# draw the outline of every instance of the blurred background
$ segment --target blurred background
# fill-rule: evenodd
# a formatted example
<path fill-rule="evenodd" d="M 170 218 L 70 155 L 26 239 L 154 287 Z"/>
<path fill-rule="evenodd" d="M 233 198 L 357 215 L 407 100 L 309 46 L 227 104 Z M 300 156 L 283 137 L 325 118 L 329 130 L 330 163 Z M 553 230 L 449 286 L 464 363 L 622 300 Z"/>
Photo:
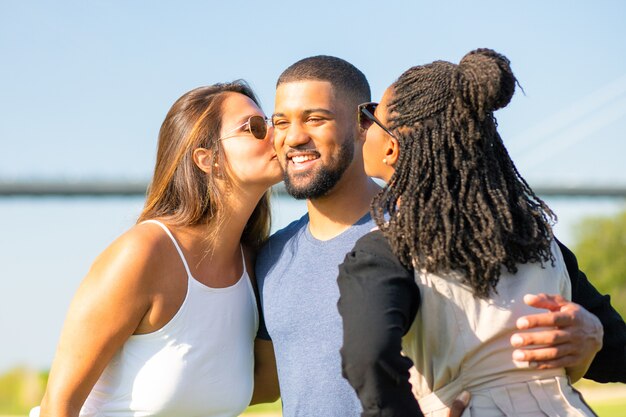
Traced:
<path fill-rule="evenodd" d="M 20 413 L 38 402 L 66 311 L 74 291 L 95 257 L 118 235 L 133 224 L 143 204 L 143 192 L 152 173 L 158 129 L 168 109 L 179 96 L 194 87 L 241 78 L 246 79 L 259 95 L 266 114 L 272 114 L 276 78 L 287 66 L 304 57 L 320 54 L 338 55 L 360 68 L 368 76 L 375 102 L 394 79 L 411 66 L 442 59 L 456 63 L 469 51 L 484 46 L 506 54 L 521 85 L 508 107 L 496 113 L 501 134 L 520 171 L 560 217 L 555 227 L 557 236 L 577 254 L 582 268 L 598 288 L 610 295 L 623 316 L 626 312 L 626 168 L 626 3 L 620 0 L 503 2 L 499 1 L 320 1 L 304 4 L 286 1 L 264 2 L 233 0 L 227 2 L 81 1 L 0 0 L 0 341 L 0 413 Z M 306 212 L 305 204 L 277 192 L 273 205 L 275 231 Z"/>

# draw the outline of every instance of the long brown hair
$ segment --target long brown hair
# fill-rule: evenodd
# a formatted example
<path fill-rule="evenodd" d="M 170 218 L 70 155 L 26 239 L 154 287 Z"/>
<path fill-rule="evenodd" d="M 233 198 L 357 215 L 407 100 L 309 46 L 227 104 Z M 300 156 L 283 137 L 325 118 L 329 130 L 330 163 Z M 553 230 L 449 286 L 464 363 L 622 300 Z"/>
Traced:
<path fill-rule="evenodd" d="M 487 297 L 498 282 L 503 265 L 511 274 L 517 271 L 517 264 L 531 262 L 554 262 L 550 247 L 553 239 L 550 220 L 557 218 L 546 204 L 536 195 L 515 167 L 497 131 L 494 111 L 507 105 L 513 96 L 516 81 L 507 58 L 491 50 L 480 49 L 468 53 L 458 65 L 441 61 L 408 69 L 392 86 L 392 96 L 389 103 L 389 126 L 399 140 L 400 152 L 394 175 L 372 203 L 373 217 L 389 241 L 395 253 L 404 264 L 436 273 L 462 271 L 465 280 L 479 296 Z"/>
<path fill-rule="evenodd" d="M 163 218 L 175 226 L 191 226 L 201 224 L 211 225 L 213 233 L 208 238 L 210 243 L 215 242 L 217 227 L 227 215 L 223 209 L 224 196 L 217 186 L 218 177 L 228 185 L 232 184 L 226 169 L 221 169 L 217 172 L 205 173 L 197 167 L 193 159 L 193 151 L 200 146 L 213 151 L 214 164 L 222 168 L 226 162 L 222 148 L 217 140 L 220 132 L 222 119 L 222 104 L 228 93 L 237 93 L 245 95 L 259 105 L 258 99 L 245 81 L 238 80 L 230 83 L 221 83 L 194 89 L 186 93 L 175 102 L 167 114 L 160 130 L 154 175 L 148 189 L 146 202 L 137 222 L 155 218 Z M 253 248 L 258 248 L 269 236 L 270 222 L 269 191 L 264 194 L 247 223 L 241 239 L 243 243 Z"/>

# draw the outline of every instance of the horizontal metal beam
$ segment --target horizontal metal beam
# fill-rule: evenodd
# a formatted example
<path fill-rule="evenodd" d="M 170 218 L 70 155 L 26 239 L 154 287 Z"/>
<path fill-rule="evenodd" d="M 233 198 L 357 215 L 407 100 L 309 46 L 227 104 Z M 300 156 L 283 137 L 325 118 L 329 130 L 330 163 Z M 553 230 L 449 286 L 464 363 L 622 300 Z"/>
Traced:
<path fill-rule="evenodd" d="M 20 196 L 37 197 L 60 196 L 64 197 L 97 196 L 105 197 L 110 196 L 142 196 L 146 194 L 147 187 L 147 183 L 142 181 L 82 181 L 78 182 L 48 181 L 21 182 L 0 182 L 0 197 L 16 197 Z"/>
<path fill-rule="evenodd" d="M 557 197 L 590 197 L 605 198 L 626 198 L 626 185 L 609 186 L 605 185 L 530 185 L 535 193 L 542 196 Z"/>
<path fill-rule="evenodd" d="M 148 184 L 143 181 L 97 181 L 66 181 L 18 181 L 12 182 L 0 181 L 0 198 L 15 197 L 100 197 L 130 196 L 134 197 L 145 196 Z M 532 189 L 541 196 L 576 197 L 591 197 L 626 198 L 626 184 L 622 185 L 545 185 L 535 184 Z M 279 194 L 285 194 L 285 189 L 282 183 L 273 188 Z"/>

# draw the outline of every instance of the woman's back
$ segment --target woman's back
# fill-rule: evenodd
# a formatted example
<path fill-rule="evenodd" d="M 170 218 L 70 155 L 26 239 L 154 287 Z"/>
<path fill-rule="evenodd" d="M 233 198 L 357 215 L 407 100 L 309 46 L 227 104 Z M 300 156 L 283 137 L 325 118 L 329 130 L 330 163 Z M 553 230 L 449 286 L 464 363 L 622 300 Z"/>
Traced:
<path fill-rule="evenodd" d="M 567 299 L 571 298 L 571 284 L 558 246 L 555 241 L 551 248 L 556 260 L 553 264 L 520 264 L 516 275 L 503 270 L 496 289 L 488 299 L 476 297 L 471 287 L 463 283 L 459 273 L 443 276 L 415 271 L 415 279 L 420 292 L 421 304 L 411 328 L 403 339 L 403 352 L 413 360 L 417 373 L 412 373 L 413 390 L 425 414 L 445 409 L 463 390 L 471 391 L 472 397 L 469 410 L 481 416 L 494 415 L 523 415 L 519 407 L 524 407 L 530 415 L 554 415 L 555 410 L 562 410 L 560 415 L 582 415 L 569 408 L 568 401 L 577 404 L 580 400 L 567 383 L 564 369 L 540 370 L 531 367 L 525 362 L 515 362 L 512 358 L 514 348 L 510 342 L 511 335 L 520 331 L 516 328 L 516 320 L 522 316 L 537 313 L 535 309 L 522 302 L 525 294 L 547 293 L 563 295 Z"/>
<path fill-rule="evenodd" d="M 359 106 L 359 126 L 367 132 L 363 150 L 366 174 L 383 179 L 387 184 L 372 200 L 372 214 L 394 258 L 387 263 L 391 272 L 374 274 L 372 288 L 378 290 L 377 317 L 371 317 L 369 326 L 358 327 L 358 315 L 349 311 L 355 302 L 346 298 L 340 307 L 347 323 L 344 340 L 345 357 L 354 356 L 368 368 L 360 373 L 348 362 L 344 368 L 366 407 L 375 410 L 401 401 L 404 409 L 413 405 L 405 373 L 410 363 L 399 355 L 400 347 L 415 363 L 414 387 L 424 412 L 447 414 L 446 408 L 464 389 L 472 392 L 472 409 L 480 408 L 478 415 L 572 415 L 559 400 L 578 401 L 577 407 L 592 414 L 570 390 L 563 368 L 545 372 L 513 361 L 512 335 L 518 332 L 515 323 L 520 316 L 535 313 L 522 301 L 525 294 L 549 293 L 571 298 L 571 285 L 551 228 L 556 216 L 520 175 L 498 133 L 494 112 L 510 103 L 517 82 L 506 57 L 492 50 L 479 48 L 465 55 L 458 65 L 441 60 L 407 69 L 384 93 L 380 103 L 364 103 Z M 362 299 L 370 302 L 371 292 L 358 287 L 369 273 L 362 265 L 377 269 L 376 251 L 357 254 L 359 243 L 346 261 L 344 287 L 355 287 Z M 357 351 L 365 333 L 379 343 L 362 355 Z M 582 374 L 591 357 L 567 368 L 575 378 Z M 410 295 L 419 293 L 421 303 L 416 319 L 412 317 L 417 308 Z M 418 272 L 407 274 L 394 266 L 397 262 Z M 374 380 L 364 389 L 361 380 Z"/>

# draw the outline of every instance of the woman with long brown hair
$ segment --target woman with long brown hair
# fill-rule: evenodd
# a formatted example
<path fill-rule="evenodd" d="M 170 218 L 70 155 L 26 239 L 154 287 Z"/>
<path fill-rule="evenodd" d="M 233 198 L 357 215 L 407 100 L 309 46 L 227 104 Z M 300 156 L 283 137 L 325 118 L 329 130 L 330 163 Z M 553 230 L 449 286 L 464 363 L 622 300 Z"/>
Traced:
<path fill-rule="evenodd" d="M 253 347 L 259 320 L 253 283 L 249 274 L 253 272 L 253 253 L 269 235 L 270 219 L 268 188 L 279 181 L 282 175 L 271 140 L 271 128 L 253 92 L 244 81 L 195 88 L 178 99 L 169 111 L 160 130 L 155 169 L 144 208 L 136 225 L 117 239 L 97 258 L 72 301 L 63 329 L 40 412 L 40 416 L 237 416 L 250 402 L 253 390 L 254 356 Z"/>
<path fill-rule="evenodd" d="M 568 300 L 572 292 L 568 271 L 550 225 L 555 215 L 518 173 L 499 135 L 493 112 L 509 103 L 517 83 L 506 57 L 488 49 L 480 49 L 467 54 L 458 65 L 441 61 L 408 69 L 385 92 L 380 104 L 365 103 L 358 107 L 362 128 L 367 130 L 363 151 L 366 172 L 388 183 L 372 201 L 372 215 L 380 229 L 362 237 L 340 267 L 339 281 L 340 292 L 339 309 L 344 321 L 344 342 L 342 353 L 344 374 L 356 390 L 364 407 L 363 416 L 378 415 L 411 416 L 421 415 L 444 416 L 460 392 L 467 391 L 472 395 L 465 415 L 486 416 L 541 415 L 595 415 L 569 383 L 567 376 L 577 381 L 585 372 L 591 361 L 567 368 L 560 366 L 548 369 L 515 359 L 511 338 L 517 332 L 516 319 L 534 312 L 523 300 L 525 294 L 558 294 Z M 409 382 L 409 370 L 414 363 L 417 372 Z"/>

